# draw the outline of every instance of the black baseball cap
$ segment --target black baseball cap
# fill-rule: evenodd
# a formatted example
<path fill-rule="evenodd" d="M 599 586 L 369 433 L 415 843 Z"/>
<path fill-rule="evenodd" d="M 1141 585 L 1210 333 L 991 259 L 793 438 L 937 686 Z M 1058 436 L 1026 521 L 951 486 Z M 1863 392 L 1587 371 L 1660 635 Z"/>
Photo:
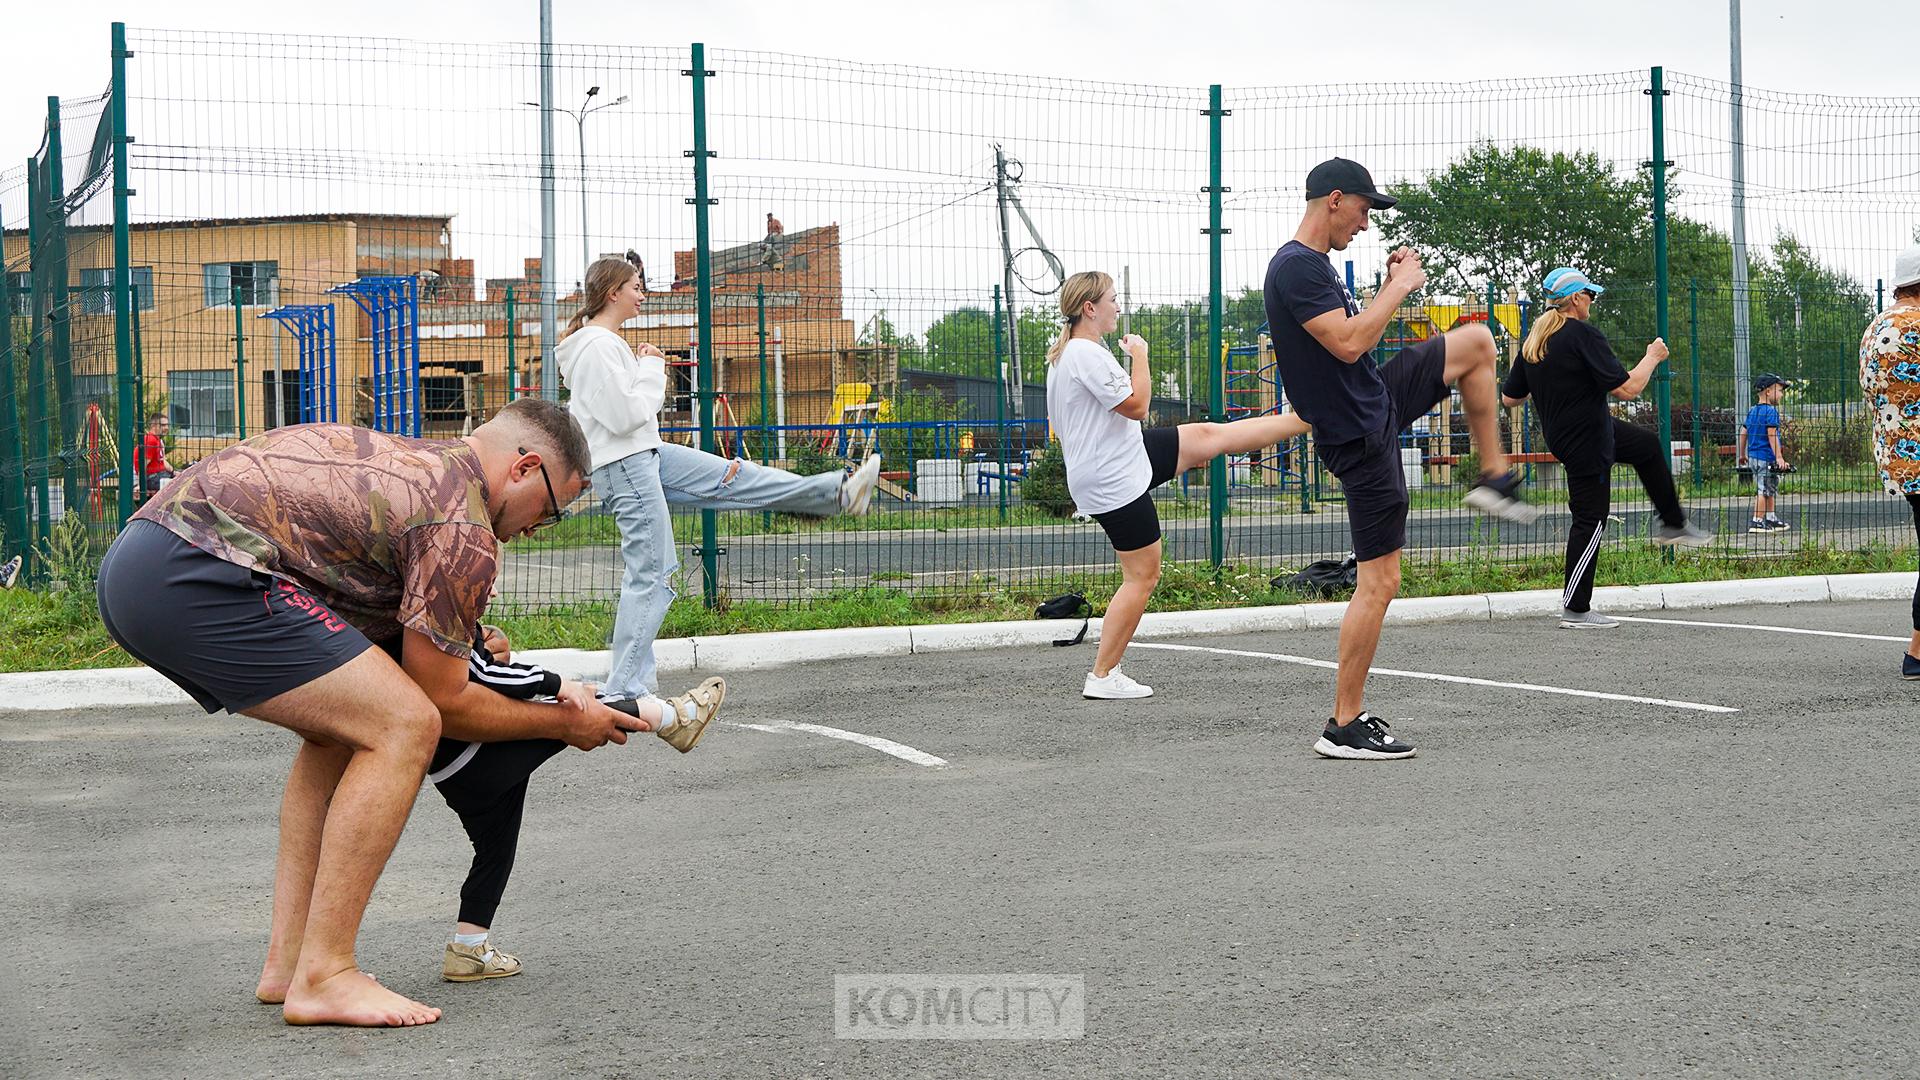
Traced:
<path fill-rule="evenodd" d="M 1306 186 L 1306 199 L 1311 200 L 1324 197 L 1337 190 L 1347 194 L 1361 195 L 1369 199 L 1372 210 L 1388 210 L 1396 205 L 1397 199 L 1377 190 L 1367 169 L 1358 163 L 1348 159 L 1336 157 L 1315 166 L 1308 174 Z"/>
<path fill-rule="evenodd" d="M 1790 382 L 1781 376 L 1770 373 L 1764 373 L 1753 378 L 1753 387 L 1755 392 L 1761 392 L 1775 385 L 1790 386 Z"/>

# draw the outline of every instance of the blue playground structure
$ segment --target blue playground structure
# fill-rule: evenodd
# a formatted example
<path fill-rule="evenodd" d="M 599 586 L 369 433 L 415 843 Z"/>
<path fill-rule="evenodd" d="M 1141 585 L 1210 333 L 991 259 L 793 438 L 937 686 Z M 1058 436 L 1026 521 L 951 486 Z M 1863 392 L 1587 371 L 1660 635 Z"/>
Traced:
<path fill-rule="evenodd" d="M 329 293 L 347 295 L 368 315 L 372 358 L 372 427 L 376 430 L 419 437 L 422 429 L 422 404 L 420 396 L 419 301 L 417 279 L 412 276 L 385 276 L 375 275 L 333 287 Z"/>
<path fill-rule="evenodd" d="M 1282 381 L 1266 323 L 1257 331 L 1257 344 L 1222 346 L 1222 368 L 1225 419 L 1230 422 L 1254 415 L 1280 413 L 1284 399 Z M 1318 483 L 1295 466 L 1308 458 L 1304 437 L 1297 442 L 1275 446 L 1270 455 L 1251 454 L 1229 455 L 1229 474 L 1242 467 L 1246 479 L 1230 484 L 1233 488 L 1248 492 L 1261 491 L 1271 494 L 1298 492 L 1304 494 Z"/>
<path fill-rule="evenodd" d="M 337 360 L 334 309 L 332 304 L 283 305 L 258 316 L 278 322 L 294 335 L 298 351 L 299 423 L 337 422 Z"/>

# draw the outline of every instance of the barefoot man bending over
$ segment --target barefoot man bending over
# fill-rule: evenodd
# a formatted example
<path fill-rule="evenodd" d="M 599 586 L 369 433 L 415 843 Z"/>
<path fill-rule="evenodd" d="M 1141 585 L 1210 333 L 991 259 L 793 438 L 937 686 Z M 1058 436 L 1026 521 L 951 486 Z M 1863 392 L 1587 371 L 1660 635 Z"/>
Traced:
<path fill-rule="evenodd" d="M 136 515 L 107 552 L 97 582 L 101 616 L 114 640 L 192 695 L 210 713 L 222 708 L 288 728 L 302 737 L 282 799 L 270 942 L 257 996 L 281 1004 L 287 1023 L 392 1026 L 432 1023 L 441 1011 L 394 993 L 360 970 L 355 957 L 356 936 L 370 893 L 400 833 L 440 736 L 481 741 L 555 737 L 586 750 L 651 727 L 657 716 L 628 717 L 593 701 L 581 706 L 513 700 L 467 682 L 471 630 L 486 607 L 501 542 L 555 521 L 585 485 L 588 445 L 563 406 L 523 398 L 464 438 L 431 442 L 335 424 L 281 427 L 214 454 L 183 473 Z M 400 640 L 399 663 L 374 644 Z"/>

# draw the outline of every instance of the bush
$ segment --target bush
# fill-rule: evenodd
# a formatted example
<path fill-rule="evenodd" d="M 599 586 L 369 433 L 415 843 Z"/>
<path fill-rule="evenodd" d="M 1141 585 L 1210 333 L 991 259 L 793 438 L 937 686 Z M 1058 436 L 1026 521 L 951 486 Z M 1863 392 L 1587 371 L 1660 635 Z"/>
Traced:
<path fill-rule="evenodd" d="M 1020 489 L 1023 502 L 1055 517 L 1066 518 L 1075 513 L 1075 507 L 1067 485 L 1063 451 L 1058 442 L 1050 442 L 1028 467 Z"/>
<path fill-rule="evenodd" d="M 803 476 L 808 476 L 844 470 L 846 463 L 843 459 L 824 450 L 813 442 L 790 444 L 788 458 L 791 472 Z"/>
<path fill-rule="evenodd" d="M 1803 420 L 1787 419 L 1782 435 L 1782 447 L 1788 461 L 1800 466 L 1820 464 L 1845 467 L 1860 466 L 1871 460 L 1871 417 L 1862 406 L 1859 413 L 1845 420 L 1835 417 L 1812 418 Z"/>

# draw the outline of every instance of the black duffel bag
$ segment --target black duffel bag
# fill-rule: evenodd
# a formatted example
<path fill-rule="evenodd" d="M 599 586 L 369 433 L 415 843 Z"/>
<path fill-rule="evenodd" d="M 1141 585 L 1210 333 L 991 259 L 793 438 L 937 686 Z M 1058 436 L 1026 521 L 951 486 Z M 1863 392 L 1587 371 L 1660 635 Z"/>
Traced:
<path fill-rule="evenodd" d="M 1350 555 L 1341 560 L 1318 560 L 1297 573 L 1274 578 L 1270 584 L 1276 588 L 1287 588 L 1306 596 L 1328 598 L 1353 591 L 1357 585 L 1357 562 L 1354 556 Z"/>

